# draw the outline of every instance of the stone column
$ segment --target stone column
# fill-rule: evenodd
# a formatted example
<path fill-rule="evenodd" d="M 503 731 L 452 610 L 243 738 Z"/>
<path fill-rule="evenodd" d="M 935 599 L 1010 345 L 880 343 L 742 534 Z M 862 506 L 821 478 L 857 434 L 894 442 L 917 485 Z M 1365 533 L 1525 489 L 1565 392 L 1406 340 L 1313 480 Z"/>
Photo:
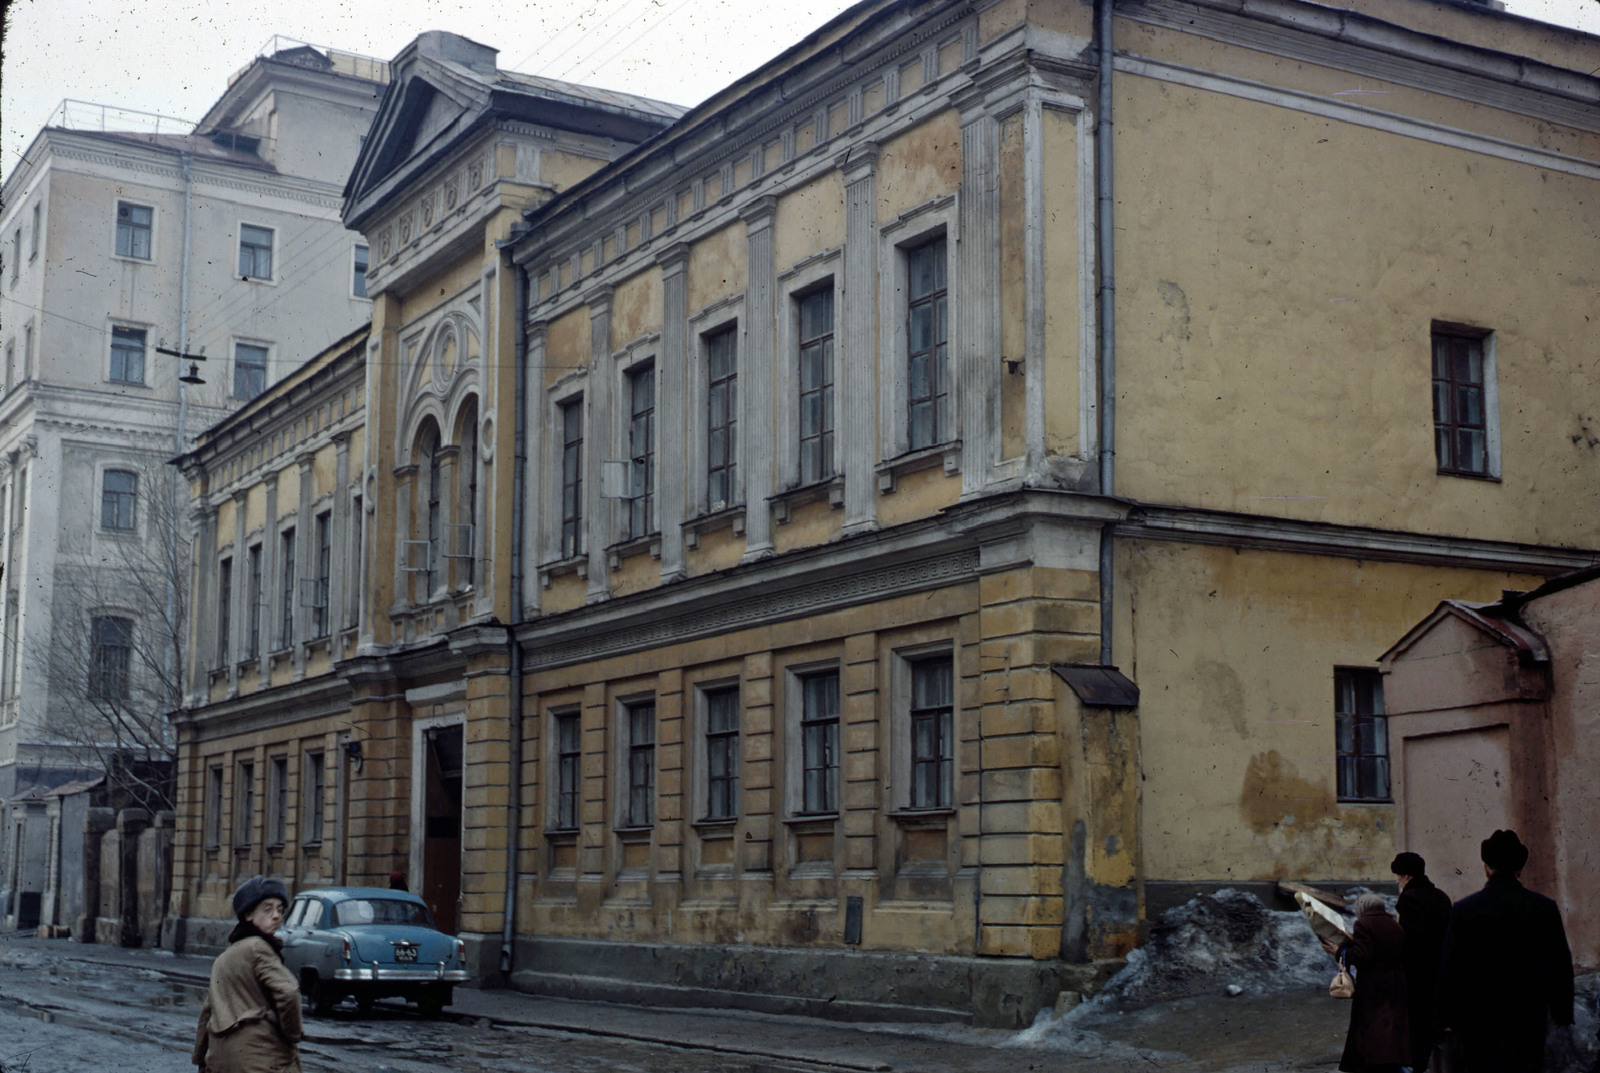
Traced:
<path fill-rule="evenodd" d="M 614 453 L 615 433 L 612 401 L 614 372 L 611 356 L 611 311 L 612 289 L 605 285 L 590 293 L 585 300 L 591 315 L 589 395 L 590 435 L 586 435 L 586 448 L 592 441 L 594 450 L 587 451 L 584 461 L 586 502 L 586 514 L 590 519 L 587 529 L 588 587 L 586 602 L 608 599 L 610 573 L 608 547 L 616 541 L 617 527 L 613 501 L 601 498 L 601 464 Z"/>
<path fill-rule="evenodd" d="M 841 292 L 841 330 L 837 350 L 836 401 L 838 448 L 844 483 L 844 534 L 848 535 L 878 528 L 876 466 L 881 454 L 876 419 L 879 395 L 876 320 L 878 276 L 878 243 L 875 176 L 878 150 L 876 142 L 859 144 L 837 159 L 845 180 L 846 230 L 844 257 L 844 285 Z"/>
<path fill-rule="evenodd" d="M 739 476 L 744 489 L 746 549 L 743 558 L 746 562 L 773 555 L 772 516 L 767 499 L 776 491 L 774 429 L 776 422 L 773 403 L 776 325 L 774 305 L 775 281 L 774 221 L 778 199 L 770 196 L 759 199 L 745 211 L 748 249 L 748 275 L 745 308 L 745 353 L 738 356 L 739 410 Z"/>
<path fill-rule="evenodd" d="M 101 911 L 102 871 L 102 853 L 105 837 L 116 825 L 116 815 L 113 809 L 106 807 L 90 807 L 87 812 L 83 833 L 83 900 L 82 913 L 72 924 L 72 936 L 77 942 L 96 943 L 96 923 Z"/>
<path fill-rule="evenodd" d="M 994 419 L 1000 362 L 999 331 L 1000 276 L 998 171 L 999 123 L 975 102 L 962 115 L 962 175 L 951 309 L 954 315 L 951 377 L 954 403 L 957 407 L 955 433 L 961 440 L 962 496 L 978 493 L 989 483 L 991 463 L 998 459 L 998 432 Z"/>
<path fill-rule="evenodd" d="M 661 519 L 661 576 L 663 583 L 681 579 L 686 575 L 682 522 L 688 517 L 687 474 L 681 461 L 686 457 L 685 426 L 688 371 L 688 307 L 687 276 L 689 245 L 677 244 L 664 251 L 657 260 L 662 274 L 663 315 L 659 375 L 659 413 L 665 418 L 659 422 L 661 458 L 673 464 L 659 466 L 658 490 Z"/>
<path fill-rule="evenodd" d="M 457 549 L 460 538 L 454 524 L 460 520 L 458 509 L 462 481 L 460 444 L 443 444 L 437 448 L 440 477 L 440 511 L 438 539 L 439 549 L 434 571 L 434 587 L 450 593 L 456 592 L 464 572 L 457 565 L 461 561 L 451 557 Z"/>

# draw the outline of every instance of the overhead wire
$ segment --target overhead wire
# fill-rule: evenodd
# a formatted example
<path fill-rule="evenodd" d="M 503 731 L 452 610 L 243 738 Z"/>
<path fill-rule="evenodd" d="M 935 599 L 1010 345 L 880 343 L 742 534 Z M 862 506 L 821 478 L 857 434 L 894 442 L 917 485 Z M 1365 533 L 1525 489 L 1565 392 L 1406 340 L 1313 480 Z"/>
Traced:
<path fill-rule="evenodd" d="M 561 80 L 571 78 L 578 80 L 591 77 L 606 65 L 625 53 L 647 34 L 666 21 L 688 4 L 691 0 L 679 0 L 678 4 L 652 21 L 646 21 L 635 35 L 626 41 L 614 52 L 602 59 L 596 60 L 585 70 L 583 59 L 566 68 L 556 77 Z M 609 45 L 631 27 L 625 24 L 594 50 L 593 55 L 598 56 Z M 659 6 L 659 0 L 649 0 Z M 573 71 L 581 71 L 576 76 Z"/>

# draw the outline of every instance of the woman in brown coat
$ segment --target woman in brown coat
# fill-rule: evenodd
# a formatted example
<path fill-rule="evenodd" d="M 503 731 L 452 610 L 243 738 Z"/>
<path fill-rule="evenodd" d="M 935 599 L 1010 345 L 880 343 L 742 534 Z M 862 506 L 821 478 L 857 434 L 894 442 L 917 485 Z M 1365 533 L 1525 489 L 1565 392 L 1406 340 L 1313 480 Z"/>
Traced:
<path fill-rule="evenodd" d="M 1345 1073 L 1395 1073 L 1410 1062 L 1406 983 L 1404 969 L 1404 935 L 1398 923 L 1390 916 L 1380 895 L 1370 893 L 1361 895 L 1355 902 L 1356 917 L 1351 938 L 1337 948 L 1324 939 L 1324 946 L 1337 953 L 1354 972 L 1355 989 L 1347 1038 L 1338 1068 Z"/>
<path fill-rule="evenodd" d="M 201 1073 L 301 1073 L 297 1044 L 302 1038 L 301 996 L 296 980 L 284 965 L 281 954 L 283 942 L 275 935 L 289 900 L 288 890 L 280 880 L 257 876 L 245 882 L 233 896 L 233 908 L 240 921 L 229 937 L 229 947 L 214 961 L 208 991 L 200 1017 L 192 1060 Z"/>

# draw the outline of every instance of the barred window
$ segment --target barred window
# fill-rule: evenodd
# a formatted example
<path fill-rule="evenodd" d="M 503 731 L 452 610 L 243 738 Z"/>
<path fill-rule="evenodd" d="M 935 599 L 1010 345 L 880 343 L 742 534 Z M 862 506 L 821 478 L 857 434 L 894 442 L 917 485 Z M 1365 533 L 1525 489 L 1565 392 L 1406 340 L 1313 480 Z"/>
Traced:
<path fill-rule="evenodd" d="M 1357 668 L 1335 668 L 1336 705 L 1337 795 L 1341 801 L 1387 801 L 1391 799 L 1388 736 L 1381 675 L 1377 670 Z"/>
<path fill-rule="evenodd" d="M 837 670 L 805 675 L 801 680 L 802 711 L 801 716 L 802 784 L 801 812 L 805 814 L 830 814 L 838 811 L 839 679 Z"/>
<path fill-rule="evenodd" d="M 737 687 L 709 691 L 705 694 L 706 728 L 705 738 L 707 802 L 705 815 L 708 820 L 733 819 L 738 812 L 738 762 L 740 727 L 740 696 Z"/>
<path fill-rule="evenodd" d="M 91 698 L 104 701 L 127 701 L 130 695 L 130 676 L 133 647 L 133 624 L 131 619 L 112 616 L 94 617 L 91 624 L 92 642 L 92 658 L 89 688 Z"/>
<path fill-rule="evenodd" d="M 908 287 L 907 359 L 908 445 L 912 449 L 935 445 L 949 438 L 947 359 L 948 346 L 947 244 L 944 237 L 909 250 L 907 255 Z"/>
<path fill-rule="evenodd" d="M 799 429 L 800 483 L 807 484 L 834 476 L 833 292 L 831 284 L 827 288 L 815 291 L 799 300 Z"/>
<path fill-rule="evenodd" d="M 953 662 L 949 654 L 911 660 L 910 736 L 911 762 L 910 807 L 914 809 L 944 808 L 949 806 L 952 762 Z"/>
<path fill-rule="evenodd" d="M 623 825 L 629 827 L 645 827 L 652 823 L 655 776 L 655 727 L 656 707 L 653 700 L 628 704 L 626 710 L 628 736 L 627 747 L 627 779 L 628 795 Z"/>

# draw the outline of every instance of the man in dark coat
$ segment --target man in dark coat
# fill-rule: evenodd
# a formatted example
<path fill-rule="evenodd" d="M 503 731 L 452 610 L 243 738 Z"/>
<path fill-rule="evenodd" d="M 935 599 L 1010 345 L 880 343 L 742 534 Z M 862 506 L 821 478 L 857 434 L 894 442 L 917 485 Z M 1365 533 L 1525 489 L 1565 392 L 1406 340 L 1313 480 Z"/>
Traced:
<path fill-rule="evenodd" d="M 1440 973 L 1438 1013 L 1441 1028 L 1456 1042 L 1465 1073 L 1543 1073 L 1547 1020 L 1566 1026 L 1573 1023 L 1574 983 L 1571 955 L 1557 903 L 1522 886 L 1519 878 L 1529 853 L 1513 831 L 1497 831 L 1480 846 L 1488 882 L 1481 891 L 1460 900 L 1452 908 Z"/>
<path fill-rule="evenodd" d="M 1405 940 L 1404 956 L 1413 1072 L 1424 1073 L 1438 1038 L 1434 999 L 1452 903 L 1449 896 L 1432 883 L 1425 873 L 1425 861 L 1417 853 L 1403 852 L 1394 858 L 1391 867 L 1401 891 L 1396 908 Z"/>

